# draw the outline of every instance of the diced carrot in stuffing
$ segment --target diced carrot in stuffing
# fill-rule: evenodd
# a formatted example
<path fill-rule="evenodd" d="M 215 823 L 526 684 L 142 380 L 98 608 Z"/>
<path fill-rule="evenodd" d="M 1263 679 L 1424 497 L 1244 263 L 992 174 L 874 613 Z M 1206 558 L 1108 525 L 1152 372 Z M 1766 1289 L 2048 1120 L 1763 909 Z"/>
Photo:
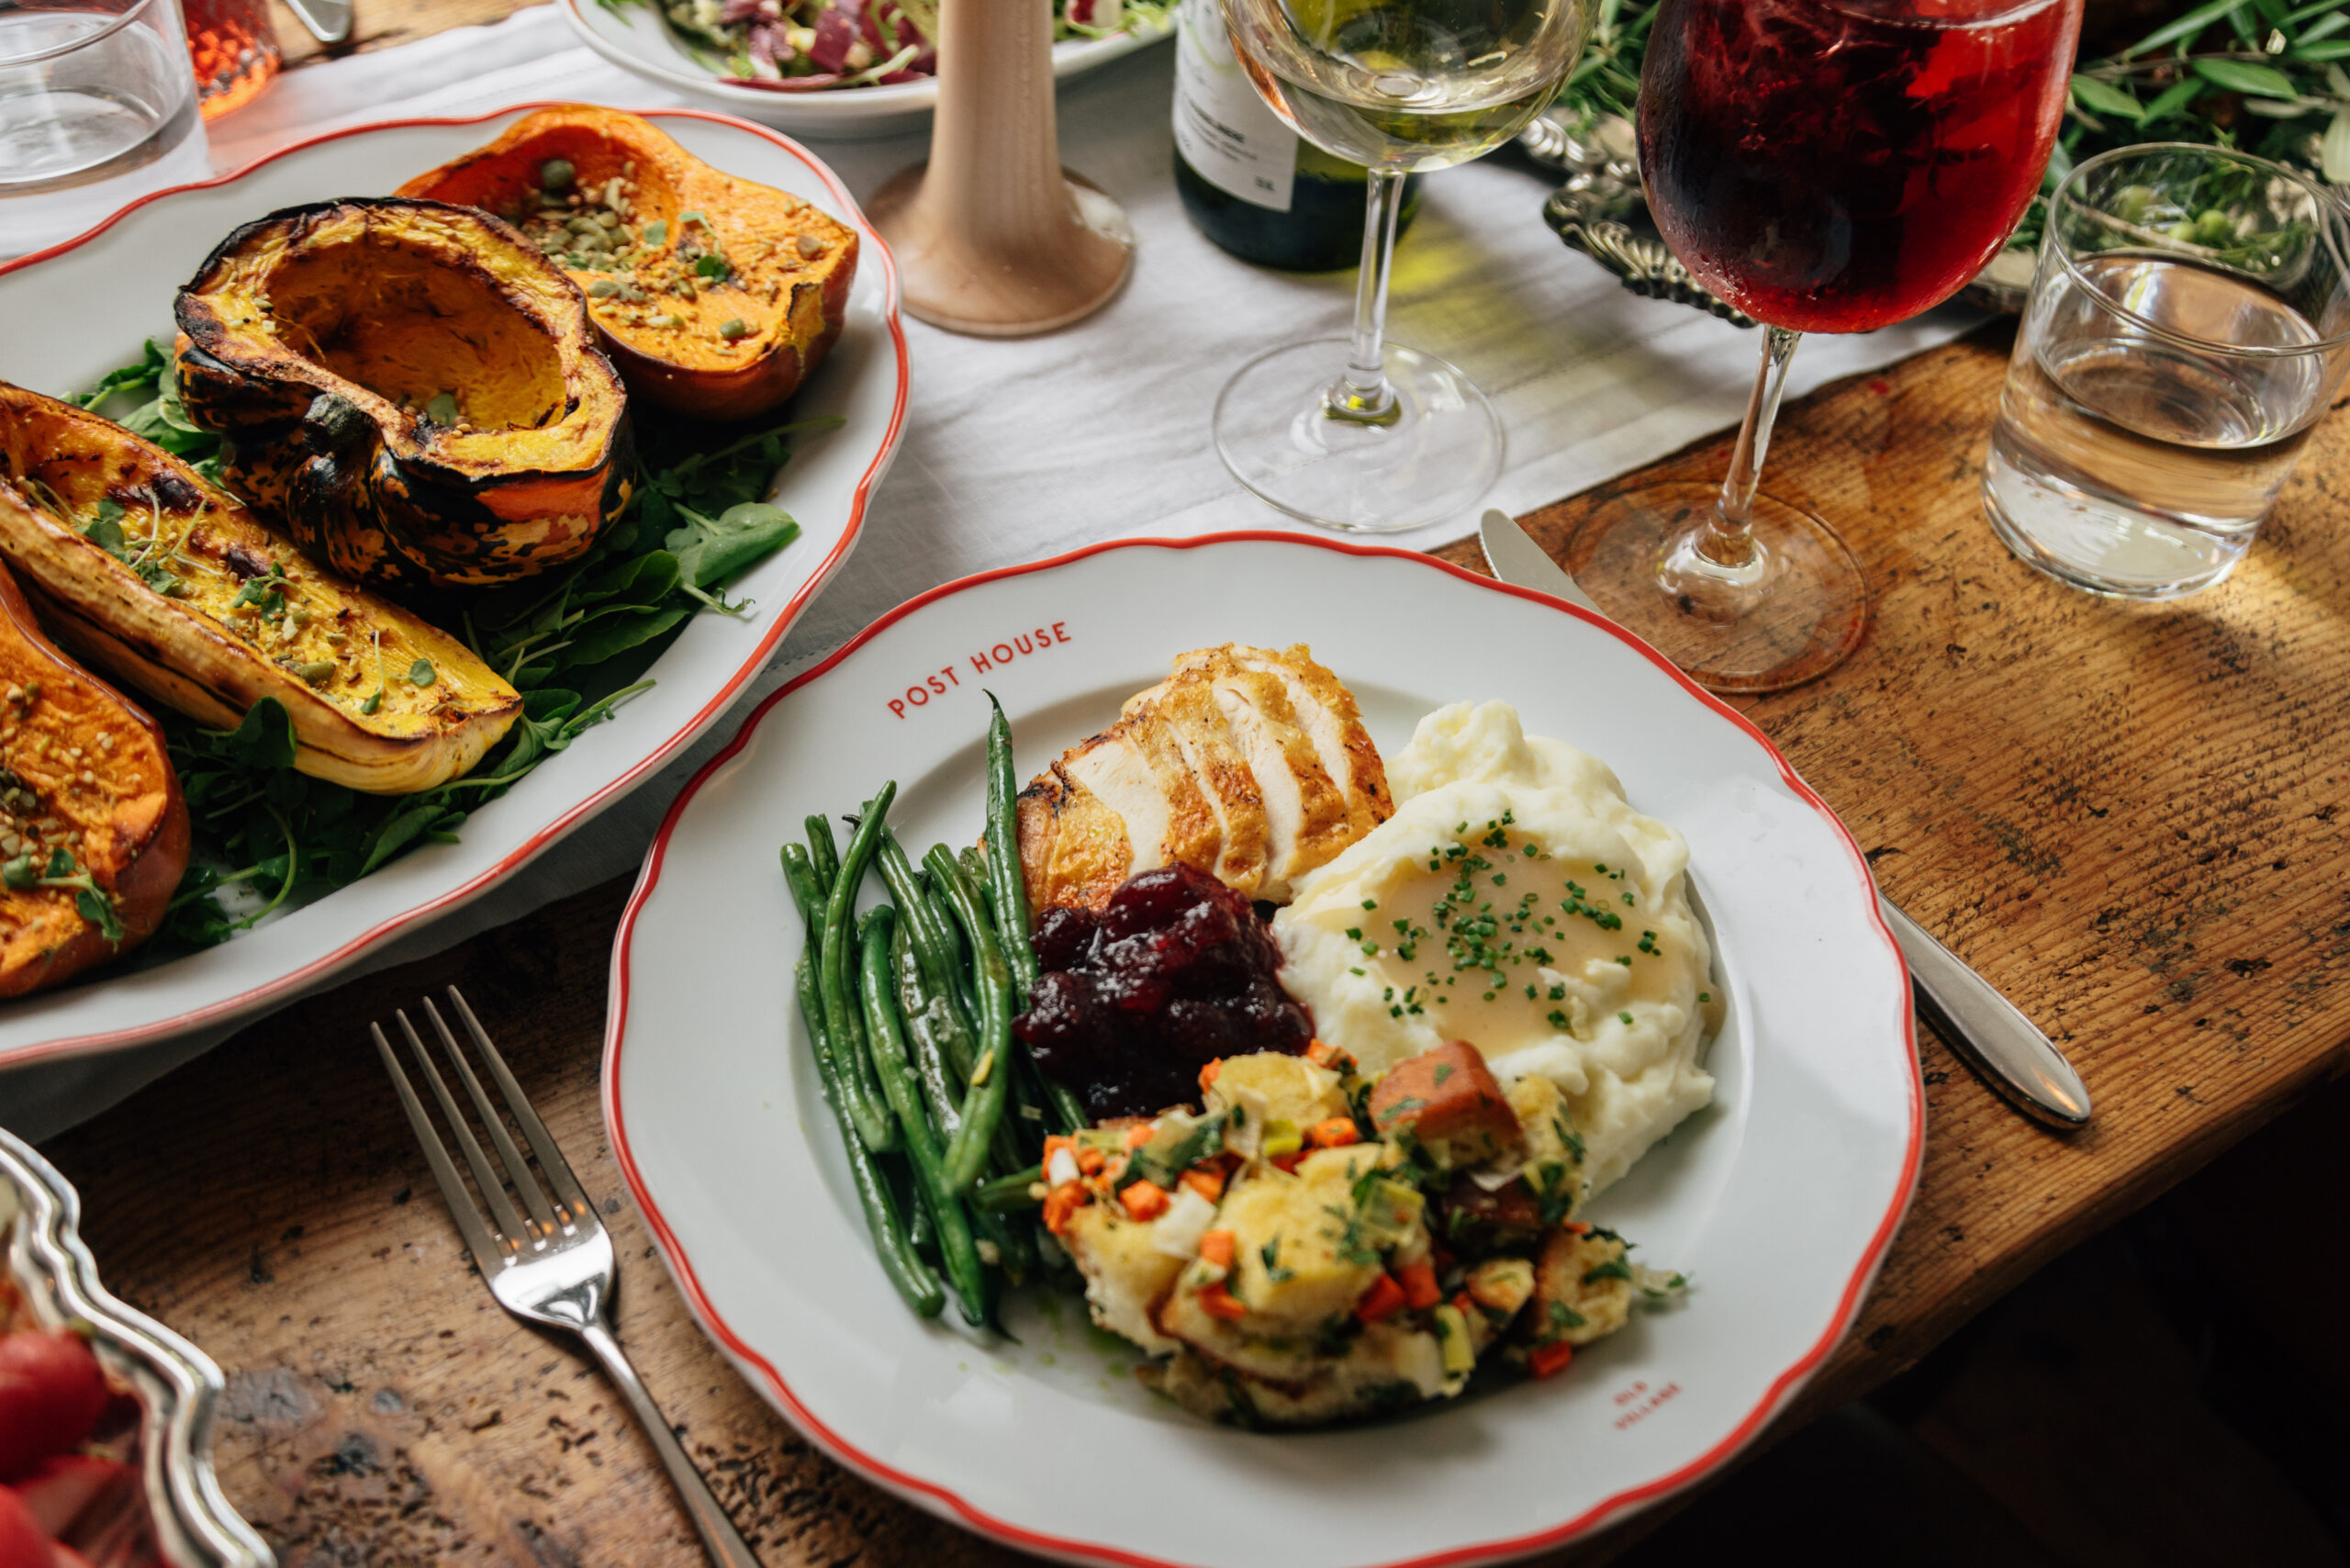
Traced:
<path fill-rule="evenodd" d="M 1354 1316 L 1365 1323 L 1374 1322 L 1391 1316 L 1409 1304 L 1405 1290 L 1393 1276 L 1382 1273 L 1358 1304 Z"/>
<path fill-rule="evenodd" d="M 1578 1236 L 1588 1235 L 1593 1228 L 1589 1222 L 1573 1220 L 1563 1223 L 1562 1228 L 1572 1234 Z"/>
<path fill-rule="evenodd" d="M 1354 1067 L 1353 1058 L 1345 1050 L 1315 1038 L 1310 1045 L 1306 1052 L 1307 1059 L 1317 1065 L 1335 1071 L 1344 1072 Z"/>
<path fill-rule="evenodd" d="M 1069 1149 L 1075 1159 L 1076 1152 L 1075 1139 L 1068 1135 L 1050 1135 L 1045 1139 L 1042 1158 L 1044 1165 L 1049 1165 L 1056 1152 L 1062 1149 Z"/>
<path fill-rule="evenodd" d="M 1155 1125 L 1147 1122 L 1135 1125 L 1126 1128 L 1124 1140 L 1125 1148 L 1129 1149 L 1139 1148 L 1150 1142 L 1155 1134 Z"/>
<path fill-rule="evenodd" d="M 1456 1294 L 1451 1305 L 1466 1317 L 1477 1310 L 1476 1304 L 1472 1296 L 1464 1290 Z"/>
<path fill-rule="evenodd" d="M 1285 1155 L 1276 1157 L 1270 1162 L 1276 1168 L 1286 1173 L 1293 1173 L 1305 1158 L 1309 1151 L 1301 1149 Z"/>
<path fill-rule="evenodd" d="M 1070 1182 L 1055 1188 L 1048 1193 L 1043 1204 L 1043 1218 L 1048 1231 L 1057 1236 L 1064 1233 L 1076 1211 L 1090 1201 L 1090 1194 L 1081 1183 Z"/>
<path fill-rule="evenodd" d="M 1399 1064 L 1382 1077 L 1371 1094 L 1369 1107 L 1374 1126 L 1384 1135 L 1408 1130 L 1425 1145 L 1450 1145 L 1456 1164 L 1473 1163 L 1516 1146 L 1521 1137 L 1518 1120 L 1475 1046 L 1455 1040 Z"/>
<path fill-rule="evenodd" d="M 1425 1309 L 1434 1305 L 1442 1298 L 1436 1270 L 1430 1260 L 1423 1259 L 1403 1268 L 1397 1275 L 1409 1305 L 1415 1309 Z"/>
<path fill-rule="evenodd" d="M 1220 1170 L 1210 1167 L 1195 1167 L 1181 1173 L 1179 1183 L 1212 1203 L 1220 1200 L 1226 1180 L 1225 1173 Z"/>
<path fill-rule="evenodd" d="M 1154 1220 L 1169 1209 L 1171 1198 L 1167 1190 L 1147 1180 L 1138 1180 L 1127 1185 L 1119 1192 L 1120 1201 L 1131 1216 L 1139 1221 Z"/>
<path fill-rule="evenodd" d="M 1306 1142 L 1315 1148 L 1336 1148 L 1352 1145 L 1359 1141 L 1359 1130 L 1350 1117 L 1340 1116 L 1328 1118 L 1315 1124 L 1306 1130 Z"/>
<path fill-rule="evenodd" d="M 1219 1282 L 1200 1291 L 1198 1299 L 1201 1308 L 1212 1316 L 1229 1321 L 1237 1320 L 1246 1316 L 1246 1308 L 1229 1291 L 1224 1283 Z"/>
<path fill-rule="evenodd" d="M 1233 1261 L 1236 1249 L 1236 1234 L 1229 1230 L 1219 1229 L 1204 1232 L 1201 1238 L 1198 1255 L 1204 1261 L 1216 1266 L 1229 1269 Z"/>
<path fill-rule="evenodd" d="M 1199 1071 L 1198 1080 L 1203 1094 L 1212 1087 L 1220 1073 L 1223 1064 L 1222 1058 L 1211 1060 L 1203 1066 Z"/>
<path fill-rule="evenodd" d="M 1528 1366 L 1536 1378 L 1548 1378 L 1566 1367 L 1573 1358 L 1574 1347 L 1562 1339 L 1537 1347 L 1528 1355 Z"/>
<path fill-rule="evenodd" d="M 1088 1146 L 1079 1146 L 1076 1150 L 1076 1159 L 1080 1171 L 1089 1175 L 1100 1173 L 1107 1161 L 1107 1156 L 1100 1148 Z"/>

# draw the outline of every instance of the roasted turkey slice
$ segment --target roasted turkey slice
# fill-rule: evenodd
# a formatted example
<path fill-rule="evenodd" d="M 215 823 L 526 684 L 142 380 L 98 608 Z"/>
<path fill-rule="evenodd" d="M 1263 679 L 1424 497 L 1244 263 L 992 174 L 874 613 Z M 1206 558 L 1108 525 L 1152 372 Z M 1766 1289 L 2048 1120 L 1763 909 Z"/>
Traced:
<path fill-rule="evenodd" d="M 1069 751 L 1023 791 L 1018 807 L 1021 850 L 1032 907 L 1101 906 L 1125 879 L 1170 862 L 1194 866 L 1254 899 L 1285 902 L 1295 879 L 1326 862 L 1393 812 L 1382 767 L 1350 693 L 1300 644 L 1281 652 L 1229 644 L 1181 655 L 1169 678 L 1127 700 L 1120 722 Z"/>

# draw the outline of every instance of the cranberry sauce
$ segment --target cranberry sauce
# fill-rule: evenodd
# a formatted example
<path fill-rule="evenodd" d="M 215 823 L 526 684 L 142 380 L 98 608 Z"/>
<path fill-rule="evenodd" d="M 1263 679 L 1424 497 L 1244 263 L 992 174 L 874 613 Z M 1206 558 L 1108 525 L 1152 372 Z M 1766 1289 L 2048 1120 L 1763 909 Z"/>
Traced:
<path fill-rule="evenodd" d="M 1301 1054 L 1313 1037 L 1310 1016 L 1273 979 L 1281 958 L 1265 923 L 1244 896 L 1198 869 L 1173 866 L 1142 872 L 1120 888 L 1102 912 L 1057 907 L 1045 911 L 1035 939 L 1042 974 L 1029 1009 L 1013 1025 L 1042 1070 L 1078 1093 L 1095 1117 L 1153 1114 L 1199 1099 L 1198 1070 L 1212 1058 L 1267 1050 Z"/>

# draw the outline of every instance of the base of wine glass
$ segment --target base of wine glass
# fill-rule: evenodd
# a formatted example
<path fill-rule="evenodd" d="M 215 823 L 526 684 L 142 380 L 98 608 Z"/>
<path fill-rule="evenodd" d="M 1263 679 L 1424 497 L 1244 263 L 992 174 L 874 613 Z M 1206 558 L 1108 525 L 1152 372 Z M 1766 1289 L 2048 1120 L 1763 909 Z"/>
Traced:
<path fill-rule="evenodd" d="M 1295 518 L 1334 530 L 1357 532 L 1393 532 L 1466 513 L 1498 476 L 1504 444 L 1501 423 L 1484 396 L 1460 369 L 1442 359 L 1390 342 L 1383 347 L 1383 369 L 1396 398 L 1393 410 L 1372 419 L 1337 412 L 1326 394 L 1344 375 L 1348 341 L 1335 338 L 1285 345 L 1257 357 L 1234 375 L 1218 397 L 1213 425 L 1217 450 L 1233 475 L 1257 497 Z"/>
<path fill-rule="evenodd" d="M 1822 521 L 1797 507 L 1758 494 L 1753 504 L 1754 558 L 1742 566 L 1720 567 L 1707 560 L 1696 550 L 1720 491 L 1713 484 L 1678 483 L 1649 486 L 1605 498 L 1584 518 L 1567 541 L 1565 566 L 1608 616 L 1647 642 L 1700 685 L 1718 693 L 1759 693 L 1782 689 L 1816 678 L 1841 663 L 1863 636 L 1867 616 L 1867 582 L 1847 547 Z"/>

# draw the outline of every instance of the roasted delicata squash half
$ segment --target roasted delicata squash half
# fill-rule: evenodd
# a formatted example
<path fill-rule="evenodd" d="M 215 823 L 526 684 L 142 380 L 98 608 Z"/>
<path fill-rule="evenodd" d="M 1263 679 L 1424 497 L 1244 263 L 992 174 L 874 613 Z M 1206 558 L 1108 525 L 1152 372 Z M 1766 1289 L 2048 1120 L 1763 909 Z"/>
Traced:
<path fill-rule="evenodd" d="M 178 459 L 92 412 L 0 382 L 0 547 L 53 634 L 91 664 L 206 725 L 231 729 L 261 697 L 275 698 L 290 715 L 300 771 L 367 792 L 406 794 L 464 774 L 509 728 L 522 710 L 520 695 L 460 643 L 382 598 L 319 567 L 233 498 L 210 487 Z"/>
<path fill-rule="evenodd" d="M 397 194 L 487 208 L 514 224 L 582 286 L 604 343 L 632 393 L 667 409 L 708 419 L 734 420 L 768 411 L 791 396 L 839 337 L 858 259 L 858 233 L 796 196 L 721 174 L 639 116 L 572 104 L 526 115 L 489 144 L 405 184 Z"/>
<path fill-rule="evenodd" d="M 189 857 L 191 822 L 162 734 L 148 716 L 50 644 L 14 578 L 0 566 L 0 997 L 13 997 L 54 985 L 143 941 L 161 924 Z"/>
<path fill-rule="evenodd" d="M 623 387 L 597 342 L 580 291 L 557 266 L 503 223 L 473 209 L 406 199 L 334 200 L 283 210 L 234 230 L 177 296 L 179 394 L 192 420 L 223 436 L 222 475 L 229 489 L 281 519 L 299 546 L 354 581 L 400 587 L 483 586 L 523 578 L 578 558 L 629 498 L 634 463 Z"/>

